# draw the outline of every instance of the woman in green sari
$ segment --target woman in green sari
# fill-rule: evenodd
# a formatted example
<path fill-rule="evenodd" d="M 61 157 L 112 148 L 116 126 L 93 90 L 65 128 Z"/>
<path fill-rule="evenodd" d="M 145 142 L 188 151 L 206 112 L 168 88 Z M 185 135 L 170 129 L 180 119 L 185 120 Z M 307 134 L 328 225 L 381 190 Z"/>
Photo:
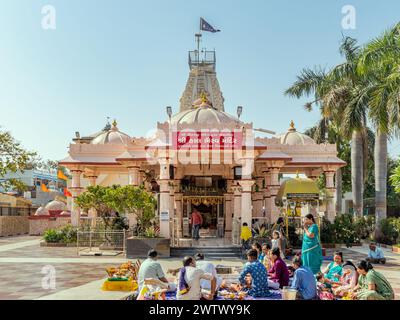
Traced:
<path fill-rule="evenodd" d="M 308 267 L 315 274 L 319 273 L 322 263 L 322 251 L 319 239 L 319 234 L 318 227 L 312 214 L 308 214 L 305 218 L 304 232 L 302 246 L 302 254 L 301 258 L 302 260 L 303 266 Z"/>
<path fill-rule="evenodd" d="M 354 289 L 352 296 L 353 299 L 362 300 L 394 300 L 394 292 L 389 282 L 381 273 L 374 270 L 372 265 L 368 261 L 362 260 L 357 266 L 357 271 L 359 274 L 358 285 Z"/>
<path fill-rule="evenodd" d="M 334 261 L 329 264 L 323 271 L 324 277 L 330 281 L 331 282 L 338 283 L 343 272 L 343 256 L 342 252 L 338 251 L 337 250 L 334 254 Z"/>

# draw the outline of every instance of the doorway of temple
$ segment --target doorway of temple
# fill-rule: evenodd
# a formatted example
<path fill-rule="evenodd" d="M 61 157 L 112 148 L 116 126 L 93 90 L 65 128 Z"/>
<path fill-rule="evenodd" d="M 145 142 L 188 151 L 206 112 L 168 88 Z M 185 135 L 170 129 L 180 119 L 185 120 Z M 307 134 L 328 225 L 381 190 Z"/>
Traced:
<path fill-rule="evenodd" d="M 200 237 L 202 238 L 217 237 L 218 233 L 218 217 L 217 212 L 218 210 L 217 205 L 209 205 L 201 204 L 196 207 L 196 208 L 201 214 L 203 219 L 203 223 L 200 229 Z"/>
<path fill-rule="evenodd" d="M 203 220 L 200 230 L 200 238 L 204 239 L 211 238 L 224 238 L 224 194 L 226 191 L 226 180 L 221 176 L 186 176 L 181 181 L 183 197 L 183 233 L 184 237 L 191 237 L 191 226 L 189 223 L 192 212 L 195 208 L 201 213 Z"/>

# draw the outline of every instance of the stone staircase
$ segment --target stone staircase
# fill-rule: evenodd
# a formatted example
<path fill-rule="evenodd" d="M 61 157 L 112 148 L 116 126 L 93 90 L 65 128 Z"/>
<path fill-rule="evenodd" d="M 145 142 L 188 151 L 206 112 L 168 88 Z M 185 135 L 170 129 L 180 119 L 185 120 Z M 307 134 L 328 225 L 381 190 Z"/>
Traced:
<path fill-rule="evenodd" d="M 177 257 L 182 258 L 186 256 L 193 256 L 197 253 L 200 252 L 205 255 L 205 259 L 210 260 L 219 260 L 232 259 L 236 259 L 241 257 L 241 247 L 237 246 L 205 246 L 203 247 L 171 247 L 170 251 L 171 257 Z"/>

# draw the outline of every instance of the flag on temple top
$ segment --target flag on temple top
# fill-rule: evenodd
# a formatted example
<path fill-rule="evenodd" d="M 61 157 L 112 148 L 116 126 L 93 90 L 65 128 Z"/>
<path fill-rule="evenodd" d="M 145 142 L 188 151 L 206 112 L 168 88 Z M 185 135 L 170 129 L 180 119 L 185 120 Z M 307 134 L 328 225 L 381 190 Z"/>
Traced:
<path fill-rule="evenodd" d="M 72 197 L 72 195 L 70 191 L 66 188 L 64 188 L 64 195 L 67 197 Z"/>
<path fill-rule="evenodd" d="M 206 21 L 202 18 L 200 18 L 200 30 L 211 32 L 213 33 L 220 32 L 220 30 L 218 29 L 216 29 L 212 26 Z"/>
<path fill-rule="evenodd" d="M 50 192 L 46 185 L 42 183 L 41 186 L 41 190 L 44 192 Z"/>
<path fill-rule="evenodd" d="M 62 180 L 68 180 L 68 179 L 61 170 L 58 170 L 58 172 L 57 177 Z"/>

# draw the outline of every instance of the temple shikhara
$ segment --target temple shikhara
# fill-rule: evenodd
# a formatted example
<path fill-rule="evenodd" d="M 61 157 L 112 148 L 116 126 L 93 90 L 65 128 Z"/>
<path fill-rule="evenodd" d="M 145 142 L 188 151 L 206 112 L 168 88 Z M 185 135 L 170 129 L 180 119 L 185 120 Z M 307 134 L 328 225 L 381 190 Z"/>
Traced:
<path fill-rule="evenodd" d="M 129 132 L 129 128 L 119 128 L 116 120 L 96 133 L 85 136 L 76 135 L 69 147 L 69 155 L 59 163 L 70 170 L 72 177 L 68 187 L 72 194 L 68 205 L 73 225 L 78 225 L 82 213 L 72 200 L 90 185 L 142 185 L 157 195 L 161 236 L 172 239 L 179 246 L 179 239 L 191 238 L 189 222 L 193 206 L 200 211 L 204 219 L 201 235 L 231 240 L 240 223 L 247 222 L 250 226 L 253 218 L 274 223 L 286 208 L 277 201 L 284 175 L 293 174 L 305 175 L 304 181 L 314 180 L 325 172 L 326 191 L 322 206 L 306 209 L 323 211 L 328 219 L 333 220 L 335 213 L 335 172 L 346 164 L 338 156 L 335 144 L 318 144 L 310 137 L 297 131 L 295 123 L 289 119 L 287 128 L 282 134 L 276 135 L 268 130 L 254 128 L 252 123 L 241 122 L 242 107 L 238 107 L 235 115 L 225 112 L 224 99 L 217 77 L 215 51 L 189 51 L 189 76 L 181 98 L 179 111 L 175 115 L 168 106 L 165 120 L 156 124 L 156 133 L 152 138 L 133 137 L 123 132 Z M 140 116 L 146 116 L 144 109 Z"/>

